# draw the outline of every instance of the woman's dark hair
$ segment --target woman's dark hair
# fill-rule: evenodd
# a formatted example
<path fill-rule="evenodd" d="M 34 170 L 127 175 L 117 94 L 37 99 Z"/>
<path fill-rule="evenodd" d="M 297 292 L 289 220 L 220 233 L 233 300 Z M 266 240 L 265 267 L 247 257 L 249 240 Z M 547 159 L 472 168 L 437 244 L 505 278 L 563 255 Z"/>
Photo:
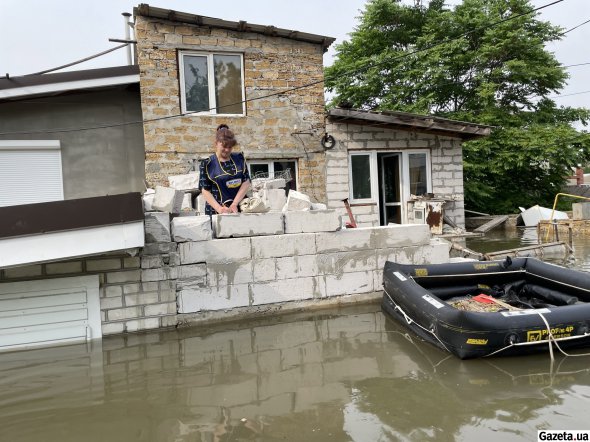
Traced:
<path fill-rule="evenodd" d="M 236 140 L 233 132 L 229 128 L 226 124 L 220 124 L 217 129 L 215 138 L 216 142 L 220 142 L 224 147 L 229 148 L 234 146 L 237 144 L 237 140 Z"/>

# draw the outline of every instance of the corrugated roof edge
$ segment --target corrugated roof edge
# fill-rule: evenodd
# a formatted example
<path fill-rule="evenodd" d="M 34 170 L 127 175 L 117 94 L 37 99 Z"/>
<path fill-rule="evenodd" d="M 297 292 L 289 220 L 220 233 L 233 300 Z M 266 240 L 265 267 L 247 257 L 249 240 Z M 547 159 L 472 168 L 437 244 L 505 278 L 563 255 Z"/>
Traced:
<path fill-rule="evenodd" d="M 358 109 L 350 109 L 337 108 L 328 110 L 328 118 L 338 121 L 346 120 L 351 123 L 360 124 L 371 123 L 378 123 L 382 125 L 401 128 L 411 128 L 420 129 L 426 132 L 453 135 L 465 140 L 488 136 L 493 128 L 492 126 L 483 125 L 433 116 L 394 111 L 375 112 Z"/>
<path fill-rule="evenodd" d="M 287 38 L 310 43 L 318 44 L 322 46 L 324 53 L 328 48 L 335 40 L 335 38 L 326 36 L 279 28 L 272 25 L 268 26 L 249 23 L 245 21 L 230 21 L 204 16 L 181 12 L 173 10 L 154 7 L 143 3 L 134 8 L 134 16 L 141 16 L 179 22 L 230 30 L 241 32 L 250 32 L 279 37 Z"/>

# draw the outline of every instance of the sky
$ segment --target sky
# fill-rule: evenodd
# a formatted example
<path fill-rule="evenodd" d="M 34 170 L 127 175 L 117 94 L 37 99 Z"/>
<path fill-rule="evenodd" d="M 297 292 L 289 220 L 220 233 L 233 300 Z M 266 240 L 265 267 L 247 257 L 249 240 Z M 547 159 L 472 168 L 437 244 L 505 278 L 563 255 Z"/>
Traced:
<path fill-rule="evenodd" d="M 8 73 L 12 76 L 29 74 L 60 66 L 112 48 L 119 44 L 109 42 L 109 38 L 124 38 L 123 12 L 133 13 L 133 7 L 139 4 L 141 0 L 0 0 L 0 77 Z M 265 25 L 334 37 L 336 41 L 324 57 L 324 65 L 332 65 L 335 45 L 347 39 L 357 24 L 359 15 L 364 8 L 365 0 L 192 0 L 143 0 L 152 6 L 234 21 L 244 20 L 251 23 Z M 548 47 L 563 65 L 590 63 L 590 54 L 587 49 L 590 38 L 590 22 L 567 34 L 563 40 Z M 566 29 L 570 29 L 590 19 L 590 0 L 566 0 L 542 10 L 540 17 Z M 559 105 L 590 108 L 590 65 L 570 67 L 568 84 L 561 92 L 560 97 L 553 97 Z M 79 70 L 122 65 L 126 64 L 125 48 L 72 67 L 65 70 Z M 555 0 L 531 0 L 536 8 L 551 3 Z M 450 5 L 457 4 L 461 0 L 447 0 Z"/>

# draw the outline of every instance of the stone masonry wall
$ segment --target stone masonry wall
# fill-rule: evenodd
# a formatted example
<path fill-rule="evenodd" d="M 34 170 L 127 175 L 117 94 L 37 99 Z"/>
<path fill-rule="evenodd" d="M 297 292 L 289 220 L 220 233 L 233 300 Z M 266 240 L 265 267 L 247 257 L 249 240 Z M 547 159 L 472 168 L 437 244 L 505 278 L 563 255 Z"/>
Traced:
<path fill-rule="evenodd" d="M 157 279 L 142 278 L 141 257 L 118 254 L 107 255 L 19 267 L 0 270 L 0 283 L 48 279 L 99 274 L 102 331 L 103 335 L 174 326 L 177 322 L 176 311 L 176 289 L 175 282 L 165 278 Z"/>
<path fill-rule="evenodd" d="M 244 64 L 245 98 L 249 100 L 245 116 L 203 115 L 189 115 L 144 123 L 146 154 L 146 178 L 149 186 L 164 185 L 168 176 L 186 173 L 189 160 L 212 154 L 214 131 L 218 124 L 225 123 L 234 131 L 247 160 L 260 159 L 297 159 L 299 169 L 299 189 L 319 202 L 325 201 L 325 157 L 319 141 L 323 134 L 324 116 L 323 68 L 323 50 L 321 45 L 259 34 L 226 30 L 137 16 L 135 27 L 140 78 L 143 119 L 175 116 L 181 113 L 178 61 L 180 50 L 228 52 L 243 54 Z M 312 86 L 293 91 L 288 89 L 316 82 Z M 307 134 L 291 134 L 299 131 Z"/>
<path fill-rule="evenodd" d="M 432 190 L 436 197 L 441 197 L 452 201 L 444 205 L 445 214 L 459 226 L 465 227 L 464 210 L 463 170 L 461 140 L 459 139 L 424 133 L 397 130 L 366 125 L 328 122 L 326 131 L 336 138 L 336 146 L 326 152 L 326 189 L 328 197 L 328 207 L 340 210 L 343 216 L 348 218 L 341 199 L 349 198 L 349 172 L 348 155 L 349 151 L 370 150 L 381 150 L 400 151 L 412 149 L 430 149 Z M 351 207 L 356 221 L 361 226 L 378 226 L 379 222 L 378 204 L 364 204 Z"/>

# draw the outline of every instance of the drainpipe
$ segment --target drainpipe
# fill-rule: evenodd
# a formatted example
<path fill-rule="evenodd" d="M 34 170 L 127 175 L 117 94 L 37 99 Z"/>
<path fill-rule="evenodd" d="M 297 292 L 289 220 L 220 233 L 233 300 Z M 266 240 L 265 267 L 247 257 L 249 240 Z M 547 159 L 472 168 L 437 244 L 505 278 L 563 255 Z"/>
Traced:
<path fill-rule="evenodd" d="M 121 14 L 124 18 L 125 38 L 126 42 L 130 40 L 130 27 L 129 18 L 131 14 L 127 12 L 125 12 Z M 126 48 L 127 54 L 127 61 L 128 65 L 132 65 L 131 43 L 129 43 Z"/>

